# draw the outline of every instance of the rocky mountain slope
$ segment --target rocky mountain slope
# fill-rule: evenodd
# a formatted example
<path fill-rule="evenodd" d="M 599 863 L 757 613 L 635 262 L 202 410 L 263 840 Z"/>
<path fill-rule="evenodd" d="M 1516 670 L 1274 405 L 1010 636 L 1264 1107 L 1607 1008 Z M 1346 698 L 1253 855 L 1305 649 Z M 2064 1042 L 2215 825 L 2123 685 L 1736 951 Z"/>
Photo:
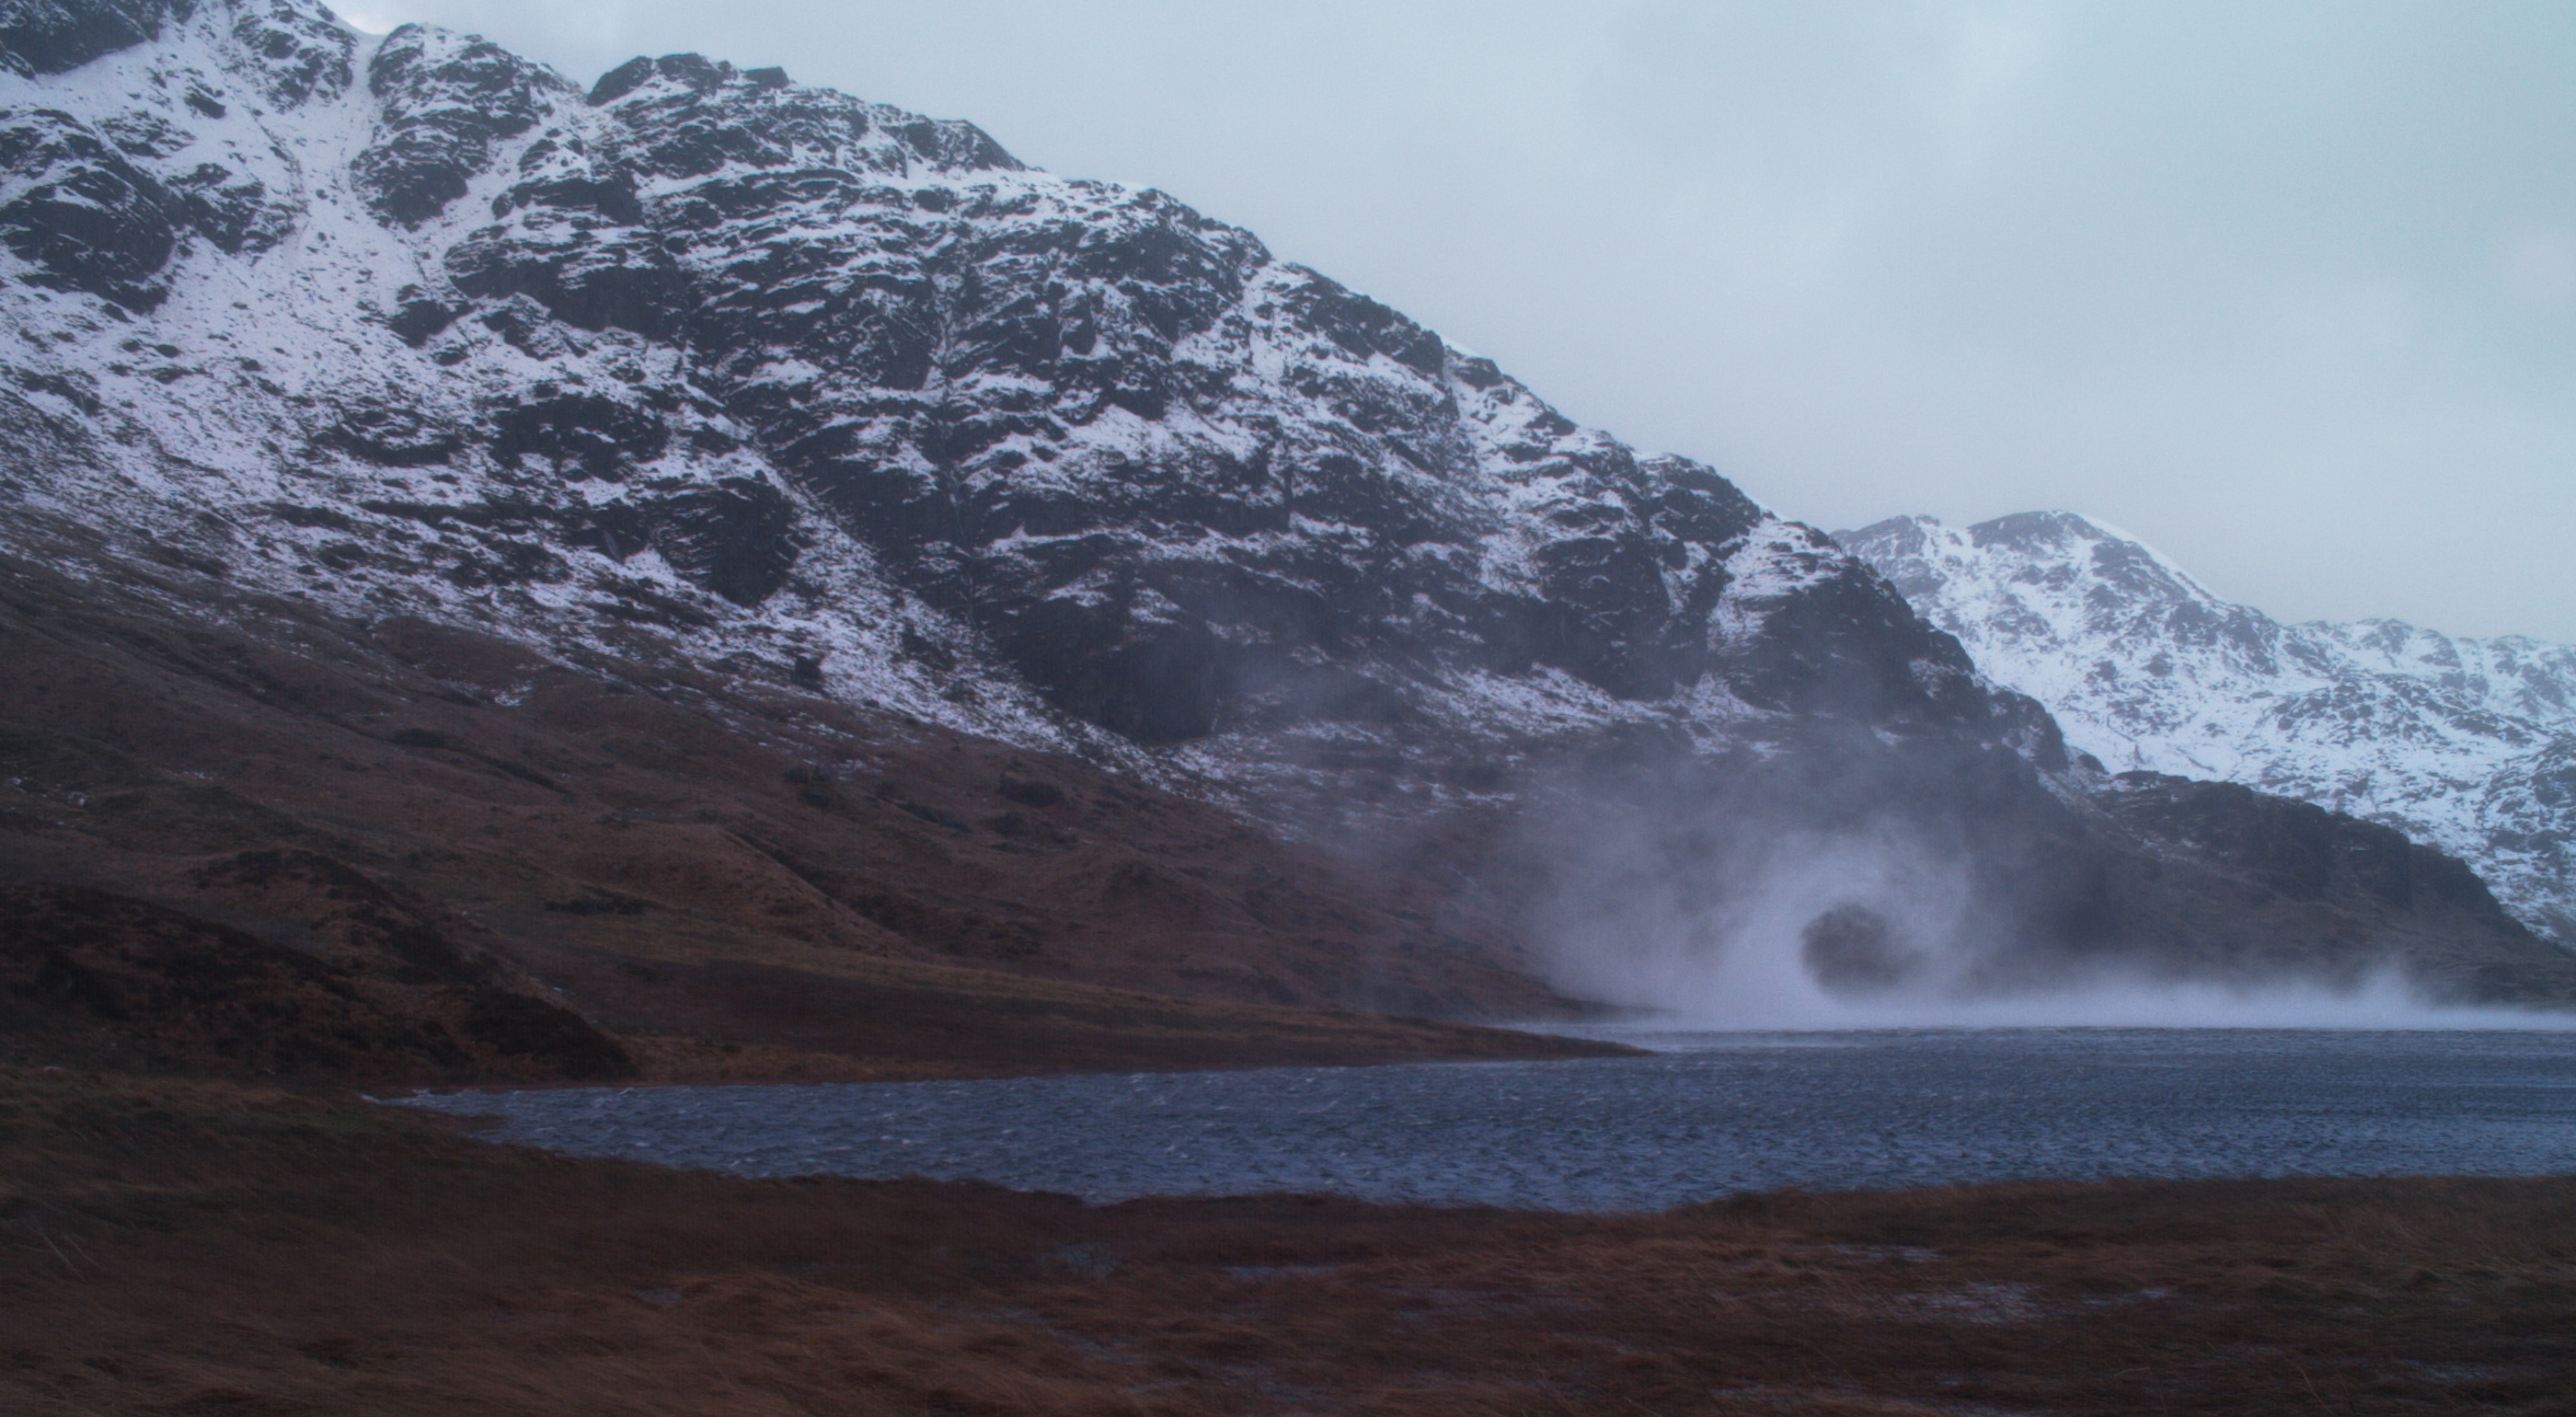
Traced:
<path fill-rule="evenodd" d="M 1159 194 L 1030 173 L 980 133 L 688 56 L 626 65 L 587 90 L 486 43 L 412 27 L 369 42 L 307 5 L 134 6 L 160 37 L 100 54 L 85 30 L 17 45 L 0 232 L 27 272 L 7 293 L 21 438 L 48 468 L 20 490 L 32 506 L 350 610 L 431 612 L 607 644 L 648 633 L 702 658 L 749 652 L 831 689 L 1038 741 L 1071 741 L 1078 722 L 1152 745 L 1330 718 L 1609 706 L 1699 686 L 1709 711 L 1798 706 L 1849 674 L 1901 668 L 1887 695 L 1924 714 L 1983 710 L 1965 664 L 1822 538 L 1766 515 L 1708 470 L 1576 428 L 1485 361 Z M 1807 664 L 1764 628 L 1780 604 L 1842 599 L 1895 653 Z"/>
<path fill-rule="evenodd" d="M 2484 640 L 2448 636 L 2392 620 L 2284 625 L 2254 609 L 2221 600 L 2170 561 L 2132 538 L 2070 513 L 2026 513 L 1957 530 L 1925 517 L 1898 518 L 1835 537 L 1886 575 L 1925 616 L 1960 639 L 1986 674 L 2048 705 L 2072 745 L 2113 767 L 2235 782 L 2387 824 L 2470 862 L 2523 921 L 2576 942 L 2576 649 L 2515 636 Z"/>
<path fill-rule="evenodd" d="M 2379 874 L 2295 866 L 2359 824 L 2278 814 L 2070 765 L 2043 710 L 1993 686 L 1864 561 L 1754 505 L 1714 471 L 1576 426 L 1489 362 L 1160 194 L 1030 171 L 981 133 L 691 55 L 633 61 L 585 87 L 480 40 L 415 27 L 364 37 L 307 0 L 18 0 L 0 7 L 0 545 L 47 624 L 162 624 L 305 667 L 247 679 L 188 657 L 188 681 L 237 716 L 281 712 L 274 683 L 340 682 L 342 657 L 400 660 L 417 624 L 503 646 L 429 677 L 477 709 L 469 757 L 542 773 L 591 844 L 509 887 L 519 910 L 582 886 L 761 935 L 751 899 L 681 882 L 787 871 L 849 938 L 909 956 L 1270 1001 L 1470 1010 L 1544 998 L 1524 972 L 1618 998 L 1635 976 L 1591 967 L 1647 938 L 1742 952 L 1746 901 L 1779 895 L 1768 853 L 1787 840 L 1904 861 L 1771 899 L 1761 942 L 1852 988 L 2010 988 L 2103 965 L 2252 977 L 2287 960 L 2337 979 L 2400 962 L 2454 995 L 2576 999 L 2576 970 L 2399 837 L 2373 838 Z M 990 797 L 1014 752 L 1210 811 L 1201 833 L 1344 862 L 1349 926 L 1319 933 L 1270 906 L 1307 865 L 1210 894 L 1185 874 L 1229 869 L 1164 841 L 1138 889 L 1201 925 L 1145 933 L 1127 958 L 1077 941 L 1096 881 L 988 869 L 1071 828 Z M 578 825 L 639 808 L 604 765 L 640 753 L 634 733 L 548 709 L 554 674 L 684 711 L 658 731 L 739 735 L 650 808 L 716 814 L 646 852 Z M 811 823 L 737 822 L 717 760 L 838 800 L 907 801 L 956 839 L 936 851 Z M 400 749 L 420 718 L 418 666 L 294 699 L 313 732 Z M 223 754 L 173 750 L 174 718 L 124 718 L 109 748 L 165 772 L 226 773 Z M 494 893 L 377 843 L 378 869 L 467 913 Z M 438 810 L 417 821 L 351 817 L 337 831 L 428 832 L 453 855 L 471 818 Z M 556 932 L 543 913 L 495 947 L 526 965 Z M 62 733 L 37 684 L 12 703 L 34 733 Z M 923 761 L 979 762 L 929 801 Z M 2281 904 L 2264 940 L 2247 935 L 2245 893 Z M 1019 920 L 1008 952 L 953 922 Z M 408 760 L 370 750 L 333 755 L 383 773 Z M 1947 882 L 1939 913 L 1917 908 L 1925 873 Z M 95 676 L 60 640 L 49 671 Z"/>

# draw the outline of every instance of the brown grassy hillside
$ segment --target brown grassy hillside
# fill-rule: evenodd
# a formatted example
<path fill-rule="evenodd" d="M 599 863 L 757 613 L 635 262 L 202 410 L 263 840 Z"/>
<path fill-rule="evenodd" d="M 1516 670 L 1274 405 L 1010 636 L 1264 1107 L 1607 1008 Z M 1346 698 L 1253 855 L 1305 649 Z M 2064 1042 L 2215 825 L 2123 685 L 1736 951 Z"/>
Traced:
<path fill-rule="evenodd" d="M 1498 919 L 1264 833 L 1216 808 L 1065 757 L 1034 754 L 801 692 L 776 665 L 720 677 L 591 655 L 560 663 L 504 641 L 396 617 L 361 625 L 270 598 L 177 609 L 148 577 L 112 588 L 13 563 L 0 572 L 0 907 L 0 1035 L 28 1058 L 139 1056 L 177 1066 L 346 1076 L 878 1076 L 1601 1052 L 1597 1046 L 1405 1018 L 1492 1019 L 1569 1008 L 1515 968 L 1517 941 Z"/>

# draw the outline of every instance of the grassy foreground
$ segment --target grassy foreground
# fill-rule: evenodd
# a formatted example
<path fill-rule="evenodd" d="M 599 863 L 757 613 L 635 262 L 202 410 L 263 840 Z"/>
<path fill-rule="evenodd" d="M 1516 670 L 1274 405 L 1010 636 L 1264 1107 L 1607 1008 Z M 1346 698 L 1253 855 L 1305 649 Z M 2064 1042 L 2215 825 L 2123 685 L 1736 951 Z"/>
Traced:
<path fill-rule="evenodd" d="M 1995 1186 L 1921 1192 L 1759 1196 L 1643 1217 L 1388 1208 L 1296 1196 L 1087 1207 L 1065 1198 L 923 1182 L 750 1181 L 497 1147 L 343 1094 L 33 1069 L 0 1072 L 0 1410 L 13 1414 L 723 1413 L 766 1414 L 2417 1412 L 2576 1413 L 2576 1178 Z"/>

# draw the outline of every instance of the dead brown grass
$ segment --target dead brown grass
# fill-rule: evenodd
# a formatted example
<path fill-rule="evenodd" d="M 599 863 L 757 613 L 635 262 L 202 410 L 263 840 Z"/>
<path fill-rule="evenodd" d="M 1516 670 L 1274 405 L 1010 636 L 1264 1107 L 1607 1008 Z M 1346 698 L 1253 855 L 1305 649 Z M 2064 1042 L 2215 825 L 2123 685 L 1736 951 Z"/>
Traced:
<path fill-rule="evenodd" d="M 1542 1016 L 1574 1009 L 1531 976 L 1514 914 L 1468 891 L 1456 869 L 1386 869 L 1074 756 L 1032 752 L 806 692 L 779 665 L 731 664 L 720 672 L 658 658 L 550 660 L 503 640 L 398 617 L 366 622 L 219 588 L 207 591 L 205 623 L 173 618 L 168 586 L 88 580 L 0 556 L 0 856 L 0 882 L 103 890 L 346 964 L 401 970 L 424 939 L 447 953 L 502 961 L 607 1032 L 779 1045 L 876 1062 L 886 1056 L 862 1030 L 802 1021 L 803 1041 L 782 1045 L 770 1015 L 884 964 L 1237 1003 L 1461 1020 Z"/>
<path fill-rule="evenodd" d="M 729 674 L 593 657 L 569 666 L 487 636 L 400 619 L 351 622 L 296 604 L 220 594 L 222 625 L 175 622 L 147 586 L 89 582 L 0 556 L 0 858 L 0 1062 L 91 1062 L 202 1073 L 422 1080 L 605 1078 L 706 1081 L 958 1076 L 1054 1071 L 1601 1054 L 1608 1046 L 1423 1020 L 1568 1015 L 1575 1007 L 1515 968 L 1517 937 L 1499 912 L 1440 894 L 1455 871 L 1376 870 L 1074 757 L 1040 755 L 802 692 L 770 665 Z"/>
<path fill-rule="evenodd" d="M 1641 1218 L 1392 1209 L 1298 1196 L 1086 1207 L 1067 1199 L 930 1183 L 750 1182 L 492 1147 L 420 1119 L 318 1094 L 18 1070 L 0 1079 L 0 1411 L 15 1413 L 1375 1413 L 2576 1412 L 2576 1179 L 2003 1186 L 1928 1192 L 1761 1196 Z"/>

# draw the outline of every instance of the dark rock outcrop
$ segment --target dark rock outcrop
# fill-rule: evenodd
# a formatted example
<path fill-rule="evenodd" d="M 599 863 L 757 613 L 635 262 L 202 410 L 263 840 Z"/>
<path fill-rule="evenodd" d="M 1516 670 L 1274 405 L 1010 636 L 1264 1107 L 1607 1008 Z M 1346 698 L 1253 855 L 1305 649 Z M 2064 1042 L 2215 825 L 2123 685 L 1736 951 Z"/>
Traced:
<path fill-rule="evenodd" d="M 2576 1003 L 2576 961 L 2514 920 L 2467 864 L 2384 826 L 2235 785 L 2132 771 L 2096 800 L 2116 829 L 2142 848 L 2146 863 L 2130 886 L 2131 912 L 2142 930 L 2181 931 L 2186 961 L 2204 971 L 2250 978 L 2330 961 L 2350 979 L 2375 969 L 2397 969 L 2438 996 L 2456 1001 Z M 2155 864 L 2178 857 L 2202 864 L 2203 880 L 2174 881 Z M 2178 910 L 2171 896 L 2188 893 L 2202 909 Z"/>
<path fill-rule="evenodd" d="M 359 38 L 333 15 L 294 0 L 207 0 L 208 4 L 222 3 L 232 15 L 231 37 L 242 52 L 257 59 L 264 98 L 282 108 L 294 108 L 317 95 L 337 95 L 353 82 L 352 60 Z M 198 0 L 173 0 L 173 10 L 191 9 Z"/>
<path fill-rule="evenodd" d="M 531 455 L 545 462 L 556 476 L 577 480 L 621 481 L 636 465 L 658 458 L 670 442 L 669 426 L 649 409 L 598 395 L 555 393 L 499 408 L 491 416 L 493 454 L 506 464 Z"/>
<path fill-rule="evenodd" d="M 36 279 L 60 289 L 84 291 L 138 312 L 156 308 L 167 294 L 160 277 L 180 236 L 173 195 L 79 120 L 51 109 L 0 110 L 0 168 L 9 173 L 11 197 L 0 203 L 0 238 L 18 258 L 38 268 Z"/>
<path fill-rule="evenodd" d="M 374 212 L 386 220 L 414 227 L 436 216 L 465 194 L 469 179 L 490 167 L 497 143 L 524 134 L 541 118 L 549 101 L 567 93 L 570 87 L 550 71 L 486 42 L 409 24 L 389 34 L 368 63 L 368 90 L 379 102 L 378 129 L 373 141 L 352 161 L 352 176 Z"/>
<path fill-rule="evenodd" d="M 194 8 L 190 0 L 11 0 L 0 8 L 0 62 L 19 74 L 48 74 L 69 71 L 97 57 L 158 38 L 165 22 L 174 14 L 184 19 Z"/>

